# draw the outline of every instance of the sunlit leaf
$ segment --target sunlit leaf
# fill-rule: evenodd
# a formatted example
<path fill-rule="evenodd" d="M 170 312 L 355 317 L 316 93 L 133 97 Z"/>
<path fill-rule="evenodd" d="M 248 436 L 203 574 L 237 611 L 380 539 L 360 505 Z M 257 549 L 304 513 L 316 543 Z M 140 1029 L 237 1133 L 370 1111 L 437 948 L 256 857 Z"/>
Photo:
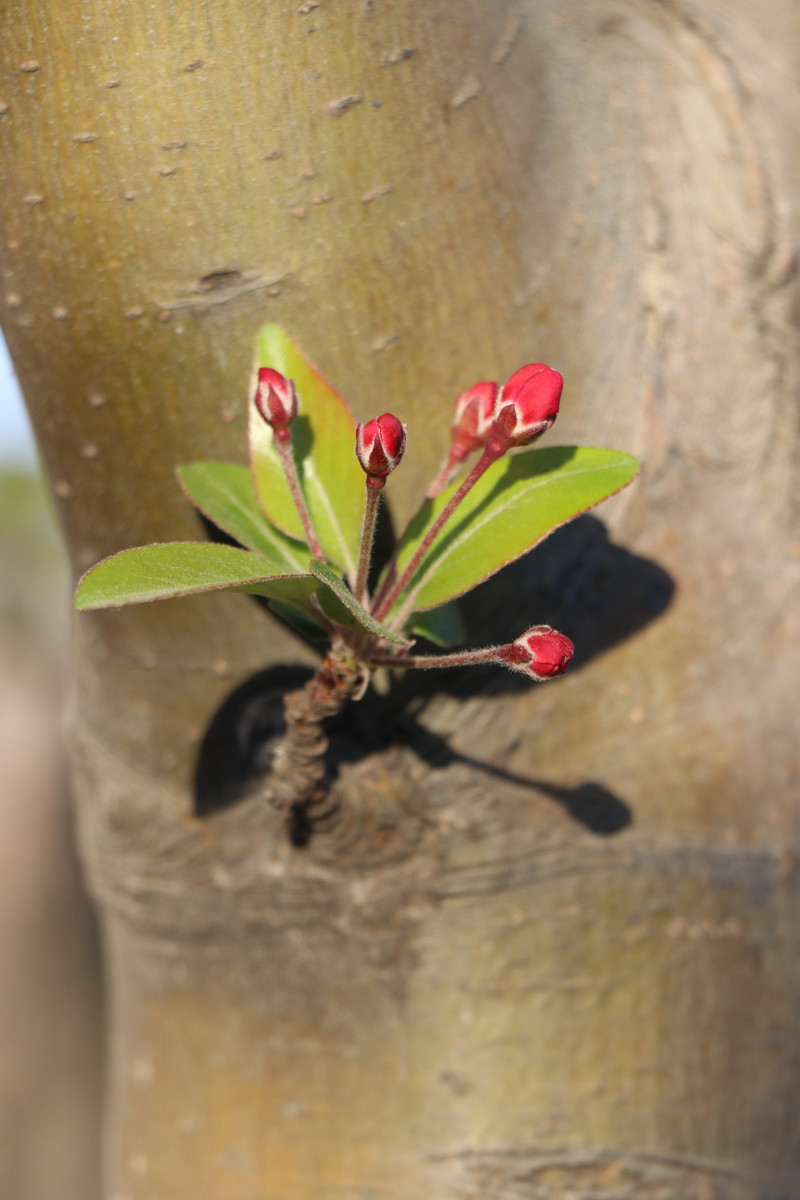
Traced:
<path fill-rule="evenodd" d="M 629 484 L 640 468 L 637 460 L 626 454 L 604 449 L 558 447 L 533 451 L 499 460 L 481 477 L 433 541 L 416 572 L 410 588 L 415 610 L 437 606 L 471 589 L 510 562 L 520 557 L 554 530 Z M 409 562 L 422 539 L 457 488 L 455 484 L 424 505 L 400 540 L 399 571 Z M 404 603 L 401 597 L 394 609 Z"/>
<path fill-rule="evenodd" d="M 374 619 L 355 598 L 345 583 L 329 566 L 313 559 L 309 568 L 315 577 L 325 583 L 354 621 L 370 634 L 398 644 L 406 644 L 409 639 L 387 629 Z M 324 594 L 320 594 L 319 599 L 323 606 L 327 610 Z M 336 615 L 332 611 L 329 615 Z"/>
<path fill-rule="evenodd" d="M 258 336 L 255 367 L 270 366 L 295 381 L 301 411 L 291 426 L 292 441 L 300 478 L 313 524 L 325 555 L 354 579 L 357 561 L 364 504 L 364 477 L 354 453 L 355 421 L 344 400 L 325 380 L 279 326 L 272 324 L 263 327 Z M 250 449 L 254 486 L 258 501 L 270 521 L 292 537 L 305 541 L 302 526 L 284 476 L 270 427 L 262 420 L 250 400 Z M 256 393 L 253 381 L 251 396 Z"/>
<path fill-rule="evenodd" d="M 320 586 L 310 574 L 290 575 L 278 573 L 274 566 L 258 555 L 237 548 L 210 543 L 177 542 L 144 546 L 126 550 L 104 560 L 87 572 L 79 582 L 74 605 L 80 610 L 114 607 L 217 590 L 245 591 L 298 605 L 312 613 L 311 596 Z"/>
<path fill-rule="evenodd" d="M 268 521 L 257 502 L 253 489 L 251 474 L 247 468 L 225 462 L 201 461 L 177 468 L 182 487 L 191 501 L 206 517 L 248 549 L 263 556 L 282 571 L 306 572 L 308 559 L 308 549 L 305 544 L 288 537 Z"/>

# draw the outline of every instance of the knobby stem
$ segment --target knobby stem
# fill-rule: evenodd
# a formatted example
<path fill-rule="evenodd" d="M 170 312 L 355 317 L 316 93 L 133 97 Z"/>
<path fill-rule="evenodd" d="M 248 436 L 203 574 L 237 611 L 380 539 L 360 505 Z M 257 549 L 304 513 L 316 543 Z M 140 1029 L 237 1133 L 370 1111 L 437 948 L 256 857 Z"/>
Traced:
<path fill-rule="evenodd" d="M 381 494 L 386 479 L 380 477 L 367 475 L 365 506 L 361 532 L 359 556 L 354 592 L 357 599 L 365 607 L 367 603 L 367 583 L 371 561 L 371 554 L 376 524 L 376 520 Z"/>
<path fill-rule="evenodd" d="M 383 619 L 412 580 L 424 556 L 441 529 L 464 498 L 487 469 L 505 452 L 506 446 L 499 438 L 491 438 L 485 447 L 482 456 L 468 474 L 432 525 L 403 571 L 389 591 L 382 597 L 377 598 L 372 613 L 378 621 Z M 396 559 L 393 559 L 388 572 L 396 567 Z"/>
<path fill-rule="evenodd" d="M 363 685 L 365 673 L 362 665 L 349 653 L 330 650 L 315 674 L 302 688 L 288 693 L 284 698 L 285 733 L 274 754 L 270 776 L 267 781 L 267 794 L 274 807 L 290 814 L 302 808 L 311 819 L 318 819 L 331 811 L 331 801 L 325 781 L 325 754 L 329 741 L 322 727 L 323 721 L 339 712 L 347 701 L 358 694 Z"/>
<path fill-rule="evenodd" d="M 288 486 L 303 527 L 307 541 L 314 557 L 324 561 L 325 557 L 313 526 L 310 514 L 300 485 L 289 428 L 274 429 L 274 438 Z"/>

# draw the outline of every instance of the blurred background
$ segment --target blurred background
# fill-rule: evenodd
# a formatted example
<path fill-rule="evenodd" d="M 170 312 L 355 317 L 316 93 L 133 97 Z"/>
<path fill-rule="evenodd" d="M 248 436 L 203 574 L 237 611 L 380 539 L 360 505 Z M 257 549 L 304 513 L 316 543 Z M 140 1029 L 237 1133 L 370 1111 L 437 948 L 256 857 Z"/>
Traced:
<path fill-rule="evenodd" d="M 73 840 L 62 731 L 68 696 L 66 692 L 70 589 L 68 571 L 25 410 L 4 343 L 0 337 L 0 1200 L 95 1200 L 98 1196 L 98 1146 L 103 1028 L 97 934 L 93 912 L 83 888 Z"/>

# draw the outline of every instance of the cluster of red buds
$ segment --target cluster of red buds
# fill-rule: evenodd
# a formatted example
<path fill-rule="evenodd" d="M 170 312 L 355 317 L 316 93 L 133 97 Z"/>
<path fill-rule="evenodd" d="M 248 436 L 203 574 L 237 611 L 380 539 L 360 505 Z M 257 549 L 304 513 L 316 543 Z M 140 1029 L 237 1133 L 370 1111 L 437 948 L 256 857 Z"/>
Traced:
<path fill-rule="evenodd" d="M 405 452 L 407 427 L 389 412 L 357 426 L 355 452 L 366 477 L 366 497 L 358 567 L 353 589 L 355 597 L 378 622 L 386 618 L 400 627 L 413 608 L 413 593 L 404 598 L 418 567 L 435 537 L 482 474 L 509 449 L 530 444 L 552 426 L 558 414 L 563 382 L 561 374 L 538 362 L 518 369 L 502 387 L 488 380 L 477 384 L 456 398 L 449 452 L 426 497 L 434 498 L 453 478 L 461 464 L 475 450 L 483 453 L 438 515 L 402 572 L 391 562 L 382 588 L 370 599 L 367 586 L 378 504 L 388 475 L 398 466 Z M 570 639 L 546 625 L 536 625 L 509 644 L 442 655 L 413 655 L 379 640 L 360 648 L 366 666 L 433 668 L 496 662 L 541 682 L 563 674 L 575 651 Z M 301 489 L 291 447 L 290 425 L 298 413 L 298 399 L 293 382 L 271 368 L 260 368 L 255 403 L 262 418 L 272 427 L 281 461 L 311 549 L 318 559 L 323 557 Z M 400 609 L 390 617 L 399 601 Z"/>
<path fill-rule="evenodd" d="M 483 448 L 489 452 L 487 466 L 511 447 L 529 444 L 550 428 L 558 414 L 563 384 L 562 375 L 543 364 L 529 364 L 516 371 L 501 389 L 495 382 L 480 382 L 456 399 L 450 449 L 439 473 L 429 489 L 428 497 L 433 498 L 450 482 L 461 464 L 473 451 Z"/>

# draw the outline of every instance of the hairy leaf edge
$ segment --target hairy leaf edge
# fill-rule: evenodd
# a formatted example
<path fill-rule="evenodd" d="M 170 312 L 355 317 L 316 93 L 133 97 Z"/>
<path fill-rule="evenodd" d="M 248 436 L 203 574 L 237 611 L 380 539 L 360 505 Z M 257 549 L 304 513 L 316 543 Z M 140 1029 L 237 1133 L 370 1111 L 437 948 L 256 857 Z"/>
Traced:
<path fill-rule="evenodd" d="M 264 557 L 263 553 L 242 542 L 229 530 L 218 524 L 214 517 L 191 494 L 182 477 L 181 472 L 186 468 L 202 466 L 209 464 L 223 463 L 223 460 L 204 459 L 177 466 L 175 472 L 182 491 L 194 508 L 198 511 L 212 524 L 221 530 L 249 552 Z M 300 541 L 273 523 L 264 511 L 254 491 L 254 496 L 259 514 L 270 528 L 275 530 L 279 536 L 297 544 L 299 549 L 304 552 L 303 559 L 307 554 L 308 548 L 306 544 Z M 233 463 L 224 462 L 224 466 L 235 466 L 248 473 L 251 489 L 254 485 L 252 472 L 246 467 Z M 299 567 L 301 563 L 297 562 L 295 566 Z M 208 542 L 210 544 L 225 544 Z"/>
<path fill-rule="evenodd" d="M 600 499 L 580 510 L 565 520 L 558 523 L 520 553 L 509 558 L 476 582 L 458 592 L 453 593 L 444 600 L 438 600 L 431 604 L 418 603 L 418 594 L 429 580 L 435 577 L 435 566 L 428 570 L 418 586 L 413 586 L 400 597 L 391 612 L 387 615 L 387 619 L 396 614 L 409 600 L 413 601 L 414 611 L 424 612 L 441 606 L 468 593 L 508 566 L 517 561 L 541 544 L 556 531 L 621 492 L 635 480 L 641 471 L 641 463 L 637 461 L 637 468 L 631 477 L 618 487 L 609 492 Z M 419 571 L 423 571 L 425 564 L 425 559 L 420 565 Z"/>
<path fill-rule="evenodd" d="M 153 547 L 182 546 L 198 546 L 219 545 L 218 543 L 180 541 L 182 542 L 150 543 L 136 547 L 130 547 L 107 556 L 94 565 L 81 575 L 75 588 L 74 606 L 77 611 L 97 611 L 110 608 L 118 609 L 129 605 L 183 597 L 214 591 L 227 591 L 246 592 L 255 585 L 277 579 L 311 579 L 316 578 L 308 573 L 272 573 L 257 577 L 245 582 L 212 584 L 164 594 L 145 597 L 140 600 L 134 600 L 82 605 L 80 601 L 80 592 L 85 582 L 90 575 L 110 560 L 117 558 L 131 550 L 146 549 Z M 256 557 L 262 557 L 249 550 L 241 552 L 252 554 Z M 237 547 L 227 547 L 232 550 Z"/>

